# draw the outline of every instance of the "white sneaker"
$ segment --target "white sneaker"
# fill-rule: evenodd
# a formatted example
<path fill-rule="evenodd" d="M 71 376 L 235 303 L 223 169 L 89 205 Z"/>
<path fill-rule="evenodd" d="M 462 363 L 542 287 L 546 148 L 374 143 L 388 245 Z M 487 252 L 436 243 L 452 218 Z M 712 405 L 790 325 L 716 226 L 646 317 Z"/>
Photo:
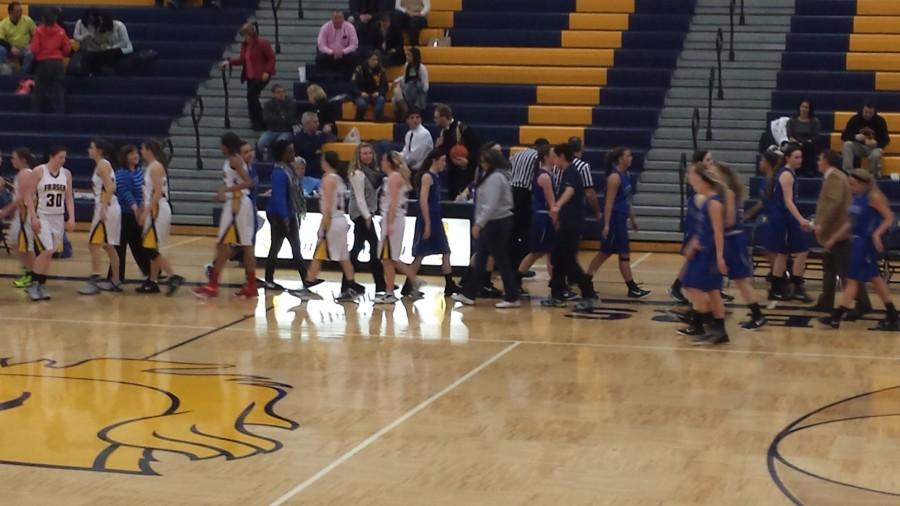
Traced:
<path fill-rule="evenodd" d="M 418 290 L 415 290 L 408 295 L 408 296 L 411 301 L 417 301 L 423 299 L 425 296 L 423 292 Z"/>
<path fill-rule="evenodd" d="M 382 293 L 376 295 L 373 300 L 374 304 L 378 305 L 395 304 L 399 299 L 392 293 Z"/>
<path fill-rule="evenodd" d="M 465 305 L 474 305 L 476 301 L 466 296 L 461 293 L 456 293 L 451 296 L 452 300 L 459 302 Z"/>
<path fill-rule="evenodd" d="M 26 293 L 32 301 L 38 301 L 42 299 L 42 296 L 40 286 L 38 283 L 33 283 L 25 289 Z"/>
<path fill-rule="evenodd" d="M 513 301 L 504 301 L 497 302 L 494 306 L 499 309 L 503 309 L 518 308 L 522 306 L 519 300 Z"/>
<path fill-rule="evenodd" d="M 88 296 L 93 295 L 97 295 L 100 291 L 98 287 L 91 281 L 88 281 L 78 292 L 79 294 Z"/>

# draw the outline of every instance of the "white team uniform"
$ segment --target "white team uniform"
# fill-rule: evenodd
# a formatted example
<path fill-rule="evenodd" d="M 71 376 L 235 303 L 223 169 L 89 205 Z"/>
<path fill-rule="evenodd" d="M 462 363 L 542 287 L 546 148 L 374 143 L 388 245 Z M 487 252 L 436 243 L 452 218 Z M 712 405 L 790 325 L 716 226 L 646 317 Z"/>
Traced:
<path fill-rule="evenodd" d="M 398 198 L 393 226 L 390 234 L 388 234 L 388 223 L 387 214 L 389 211 L 391 198 L 389 184 L 389 178 L 384 178 L 382 200 L 380 206 L 382 214 L 381 229 L 381 236 L 378 248 L 379 254 L 379 259 L 398 261 L 401 253 L 407 210 L 407 193 L 410 187 L 403 187 Z"/>
<path fill-rule="evenodd" d="M 168 192 L 168 183 L 167 176 L 164 172 L 162 179 L 162 194 L 157 206 L 150 209 L 150 213 L 144 224 L 142 246 L 147 249 L 158 251 L 168 241 L 171 225 L 172 213 L 170 205 L 167 200 Z M 150 204 L 153 193 L 153 183 L 148 169 L 145 174 L 143 189 L 144 202 L 146 206 Z"/>
<path fill-rule="evenodd" d="M 229 194 L 221 210 L 218 237 L 219 244 L 224 244 L 240 246 L 253 246 L 253 241 L 256 231 L 255 212 L 250 196 L 250 190 L 246 188 Z M 243 182 L 240 174 L 231 167 L 227 159 L 223 166 L 223 180 L 226 187 L 234 186 Z M 244 170 L 247 171 L 247 167 L 244 163 Z"/>
<path fill-rule="evenodd" d="M 10 232 L 10 237 L 15 238 L 16 244 L 16 248 L 19 253 L 25 253 L 33 251 L 34 247 L 34 234 L 28 216 L 27 208 L 24 203 L 17 207 L 15 212 L 11 215 Z M 20 198 L 19 189 L 20 178 L 30 177 L 32 172 L 29 168 L 18 173 L 14 181 L 14 193 L 16 198 Z"/>
<path fill-rule="evenodd" d="M 313 258 L 315 260 L 325 260 L 340 261 L 349 260 L 348 237 L 350 226 L 345 213 L 345 201 L 347 197 L 347 189 L 341 177 L 336 174 L 328 174 L 323 177 L 323 184 L 326 178 L 336 178 L 337 184 L 329 210 L 322 209 L 323 218 L 327 214 L 330 218 L 329 227 L 326 231 L 325 238 L 318 241 Z"/>
<path fill-rule="evenodd" d="M 103 181 L 99 176 L 96 167 L 91 179 L 94 196 L 94 210 L 89 237 L 89 245 L 109 245 L 116 246 L 120 245 L 121 223 L 121 209 L 115 193 L 115 188 L 104 188 Z M 106 208 L 106 220 L 99 219 L 102 206 L 102 199 L 107 193 L 111 194 L 109 202 Z M 113 174 L 109 175 L 114 178 Z"/>
<path fill-rule="evenodd" d="M 42 169 L 43 175 L 37 186 L 37 214 L 41 227 L 40 233 L 35 236 L 35 248 L 38 253 L 46 250 L 57 251 L 61 250 L 63 246 L 63 239 L 65 228 L 65 208 L 68 183 L 68 170 L 63 167 L 55 177 L 45 164 L 37 168 Z"/>

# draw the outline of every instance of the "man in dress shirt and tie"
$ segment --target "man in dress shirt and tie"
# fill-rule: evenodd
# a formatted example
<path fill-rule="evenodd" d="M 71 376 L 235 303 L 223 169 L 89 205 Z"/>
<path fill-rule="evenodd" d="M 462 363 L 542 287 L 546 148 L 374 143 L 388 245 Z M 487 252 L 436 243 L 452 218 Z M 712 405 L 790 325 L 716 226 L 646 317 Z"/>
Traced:
<path fill-rule="evenodd" d="M 405 142 L 402 152 L 402 156 L 408 167 L 414 171 L 418 171 L 421 167 L 424 160 L 433 149 L 433 140 L 430 133 L 422 124 L 421 112 L 413 108 L 408 111 L 406 120 L 409 130 L 405 137 Z"/>

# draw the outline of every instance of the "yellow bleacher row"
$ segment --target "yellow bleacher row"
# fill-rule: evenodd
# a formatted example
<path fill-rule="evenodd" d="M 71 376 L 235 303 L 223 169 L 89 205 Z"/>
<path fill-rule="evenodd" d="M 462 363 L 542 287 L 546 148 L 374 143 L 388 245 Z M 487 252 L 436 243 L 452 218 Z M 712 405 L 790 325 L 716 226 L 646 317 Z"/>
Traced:
<path fill-rule="evenodd" d="M 857 15 L 868 15 L 881 16 L 900 15 L 900 3 L 896 0 L 857 0 Z"/>
<path fill-rule="evenodd" d="M 569 30 L 626 31 L 629 27 L 629 15 L 625 13 L 580 13 L 571 13 L 569 16 Z M 428 27 L 436 29 L 449 29 L 454 27 L 454 15 L 455 11 L 432 10 L 428 15 Z"/>

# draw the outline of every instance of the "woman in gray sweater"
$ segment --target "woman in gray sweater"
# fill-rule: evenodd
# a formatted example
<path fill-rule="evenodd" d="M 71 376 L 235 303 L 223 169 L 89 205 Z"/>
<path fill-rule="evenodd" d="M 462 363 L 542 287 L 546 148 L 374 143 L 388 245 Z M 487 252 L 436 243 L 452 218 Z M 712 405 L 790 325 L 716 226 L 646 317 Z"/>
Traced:
<path fill-rule="evenodd" d="M 360 143 L 356 150 L 353 159 L 349 165 L 349 179 L 351 191 L 351 196 L 349 204 L 349 214 L 354 226 L 354 237 L 353 246 L 350 252 L 350 258 L 353 263 L 355 271 L 358 272 L 360 264 L 358 258 L 365 245 L 369 245 L 369 264 L 375 284 L 376 293 L 385 292 L 385 282 L 382 264 L 377 255 L 378 237 L 371 218 L 378 212 L 377 192 L 382 180 L 383 176 L 378 167 L 374 147 L 369 143 Z M 364 293 L 364 287 L 358 285 L 353 289 L 359 293 Z"/>
<path fill-rule="evenodd" d="M 812 104 L 810 100 L 804 98 L 799 105 L 798 114 L 790 119 L 786 126 L 788 138 L 790 142 L 798 145 L 802 147 L 803 163 L 801 169 L 805 175 L 812 177 L 817 175 L 816 163 L 818 156 L 818 149 L 816 144 L 820 130 L 820 121 L 813 115 L 812 108 Z"/>
<path fill-rule="evenodd" d="M 511 184 L 506 161 L 500 152 L 490 149 L 483 149 L 479 155 L 479 162 L 482 172 L 474 191 L 475 208 L 472 235 L 475 240 L 475 258 L 471 274 L 466 280 L 461 293 L 453 294 L 453 299 L 467 305 L 474 304 L 479 287 L 481 287 L 488 257 L 495 258 L 495 268 L 500 271 L 504 286 L 504 298 L 495 306 L 502 309 L 519 307 L 519 281 L 509 259 L 509 238 L 512 232 L 513 222 L 513 201 Z"/>

